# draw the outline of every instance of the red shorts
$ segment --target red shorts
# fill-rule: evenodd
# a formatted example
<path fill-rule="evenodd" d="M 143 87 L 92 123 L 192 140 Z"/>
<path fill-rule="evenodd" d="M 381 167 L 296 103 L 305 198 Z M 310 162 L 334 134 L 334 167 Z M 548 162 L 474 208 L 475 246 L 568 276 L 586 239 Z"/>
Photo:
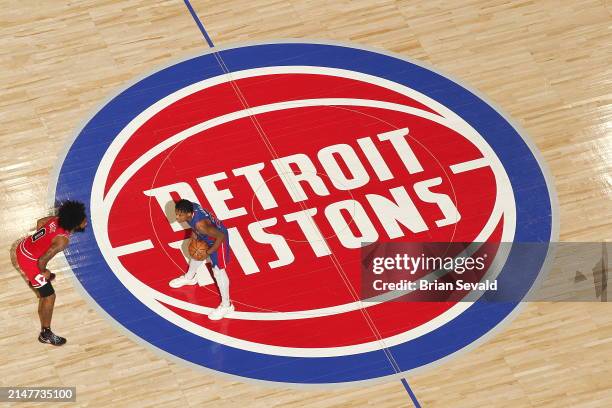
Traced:
<path fill-rule="evenodd" d="M 39 288 L 47 284 L 47 280 L 40 272 L 38 265 L 38 260 L 29 256 L 23 247 L 23 241 L 16 247 L 16 259 L 20 269 L 25 275 L 31 284 L 33 288 Z"/>

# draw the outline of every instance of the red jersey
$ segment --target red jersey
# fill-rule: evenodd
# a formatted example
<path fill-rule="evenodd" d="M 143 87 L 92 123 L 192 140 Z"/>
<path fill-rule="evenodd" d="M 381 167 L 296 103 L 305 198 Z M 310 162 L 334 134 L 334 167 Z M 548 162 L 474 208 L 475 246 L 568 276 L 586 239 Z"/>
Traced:
<path fill-rule="evenodd" d="M 31 236 L 23 240 L 19 246 L 19 249 L 23 255 L 31 260 L 38 260 L 50 247 L 54 238 L 61 235 L 69 237 L 69 232 L 60 227 L 58 221 L 58 217 L 53 217 Z"/>

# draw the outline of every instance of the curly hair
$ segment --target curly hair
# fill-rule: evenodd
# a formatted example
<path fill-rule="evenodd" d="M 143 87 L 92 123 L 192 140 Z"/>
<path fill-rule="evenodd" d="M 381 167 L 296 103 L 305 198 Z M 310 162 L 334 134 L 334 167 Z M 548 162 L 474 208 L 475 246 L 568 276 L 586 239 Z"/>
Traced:
<path fill-rule="evenodd" d="M 60 227 L 68 231 L 71 231 L 77 228 L 83 221 L 86 217 L 85 210 L 85 206 L 82 202 L 69 200 L 61 204 L 58 210 L 58 214 L 59 220 L 58 222 Z"/>
<path fill-rule="evenodd" d="M 175 210 L 184 213 L 192 213 L 194 210 L 193 203 L 185 199 L 181 199 L 175 203 Z"/>

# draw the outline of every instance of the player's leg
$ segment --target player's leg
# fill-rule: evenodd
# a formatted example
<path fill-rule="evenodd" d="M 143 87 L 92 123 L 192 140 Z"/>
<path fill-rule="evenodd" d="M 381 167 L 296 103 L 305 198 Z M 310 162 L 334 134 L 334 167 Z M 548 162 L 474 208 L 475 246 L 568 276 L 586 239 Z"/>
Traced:
<path fill-rule="evenodd" d="M 229 279 L 226 271 L 224 268 L 222 269 L 214 265 L 212 269 L 213 271 L 214 277 L 219 288 L 220 293 L 221 297 L 221 305 L 226 307 L 230 305 L 229 287 L 230 285 Z"/>
<path fill-rule="evenodd" d="M 47 289 L 51 288 L 50 284 L 46 284 L 44 288 L 39 288 L 38 291 L 41 296 L 39 299 L 39 303 L 38 312 L 41 325 L 41 330 L 46 328 L 50 328 L 54 307 L 56 297 L 55 293 L 48 294 L 48 295 L 43 297 L 42 292 L 48 293 Z"/>
<path fill-rule="evenodd" d="M 219 247 L 217 251 L 210 255 L 212 265 L 212 269 L 215 280 L 219 289 L 222 301 L 221 300 L 221 305 L 226 307 L 230 305 L 229 287 L 230 285 L 229 279 L 225 268 L 229 259 L 229 247 L 224 241 Z"/>
<path fill-rule="evenodd" d="M 188 271 L 183 275 L 170 281 L 169 286 L 173 288 L 179 288 L 186 285 L 195 285 L 197 282 L 196 275 L 198 270 L 202 265 L 205 261 L 200 261 L 190 258 Z"/>
<path fill-rule="evenodd" d="M 50 281 L 54 279 L 54 274 L 51 274 L 51 278 L 48 282 L 40 272 L 36 260 L 28 257 L 24 253 L 17 249 L 15 254 L 16 258 L 16 265 L 20 271 L 27 279 L 31 287 L 37 291 L 39 299 L 38 308 L 38 313 L 41 325 L 41 331 L 38 338 L 39 342 L 60 346 L 66 343 L 66 339 L 56 335 L 50 329 L 55 300 L 55 291 Z"/>
<path fill-rule="evenodd" d="M 229 260 L 230 253 L 228 242 L 223 242 L 217 251 L 210 255 L 210 258 L 213 266 L 212 269 L 221 297 L 221 304 L 208 316 L 212 320 L 217 320 L 221 319 L 234 310 L 234 307 L 231 303 L 229 293 L 230 282 L 225 268 Z"/>
<path fill-rule="evenodd" d="M 47 282 L 36 288 L 39 295 L 39 305 L 38 310 L 41 326 L 41 331 L 38 338 L 40 342 L 58 346 L 60 346 L 66 343 L 66 339 L 55 334 L 51 330 L 51 324 L 56 296 L 51 282 Z"/>

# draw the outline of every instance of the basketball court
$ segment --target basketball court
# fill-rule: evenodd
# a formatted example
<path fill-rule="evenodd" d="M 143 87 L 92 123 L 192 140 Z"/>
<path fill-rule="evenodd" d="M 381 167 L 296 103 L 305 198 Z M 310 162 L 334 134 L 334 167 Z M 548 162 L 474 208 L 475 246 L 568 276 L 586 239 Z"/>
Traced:
<path fill-rule="evenodd" d="M 612 234 L 612 138 L 610 124 L 611 9 L 605 2 L 385 2 L 172 1 L 50 2 L 5 2 L 2 13 L 2 145 L 0 195 L 3 199 L 1 241 L 2 387 L 73 387 L 77 400 L 53 406 L 279 407 L 612 407 L 612 311 L 607 303 L 608 256 Z M 49 262 L 57 294 L 52 329 L 69 340 L 62 348 L 38 343 L 37 297 L 13 265 L 15 246 L 65 199 L 86 203 L 88 228 L 72 236 L 69 248 Z M 168 283 L 188 270 L 191 228 L 176 221 L 174 203 L 181 198 L 203 205 L 227 227 L 229 289 L 235 310 L 218 322 L 209 318 L 221 299 L 215 276 L 205 265 L 198 271 L 198 283 L 176 288 Z M 410 269 L 403 256 L 419 262 L 443 258 L 453 265 Z M 7 399 L 10 406 L 36 404 Z"/>

